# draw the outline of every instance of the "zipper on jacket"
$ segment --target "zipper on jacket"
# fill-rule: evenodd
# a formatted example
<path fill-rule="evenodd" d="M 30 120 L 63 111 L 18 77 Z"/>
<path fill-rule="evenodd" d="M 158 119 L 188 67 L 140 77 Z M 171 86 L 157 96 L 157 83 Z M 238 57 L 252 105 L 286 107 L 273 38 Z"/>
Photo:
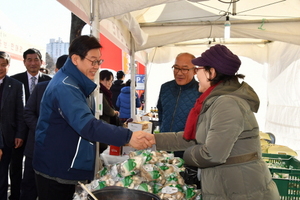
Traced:
<path fill-rule="evenodd" d="M 180 88 L 179 93 L 177 97 L 177 98 L 176 102 L 175 107 L 172 118 L 170 129 L 169 131 L 171 132 L 172 130 L 173 125 L 174 121 L 174 119 L 177 107 L 178 107 L 178 103 L 180 95 L 181 95 L 181 89 L 183 88 L 179 87 Z"/>
<path fill-rule="evenodd" d="M 65 118 L 62 111 L 60 107 L 59 106 L 58 111 L 59 113 L 64 120 Z"/>
<path fill-rule="evenodd" d="M 79 136 L 79 140 L 78 140 L 75 154 L 73 157 L 72 162 L 70 166 L 70 168 L 73 168 L 75 160 L 78 154 L 79 148 L 82 138 L 80 137 Z"/>

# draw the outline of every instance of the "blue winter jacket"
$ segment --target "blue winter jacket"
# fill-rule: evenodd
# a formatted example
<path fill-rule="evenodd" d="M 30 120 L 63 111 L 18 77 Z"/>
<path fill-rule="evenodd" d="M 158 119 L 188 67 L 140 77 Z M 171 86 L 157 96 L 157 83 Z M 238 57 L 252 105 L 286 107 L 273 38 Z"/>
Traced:
<path fill-rule="evenodd" d="M 51 177 L 67 180 L 92 180 L 94 176 L 95 155 L 96 151 L 95 146 L 95 140 L 102 143 L 111 144 L 117 146 L 122 146 L 129 142 L 132 132 L 127 129 L 108 124 L 101 120 L 97 120 L 94 115 L 94 98 L 89 98 L 91 94 L 96 87 L 96 84 L 79 71 L 69 58 L 64 65 L 56 74 L 47 87 L 42 99 L 40 109 L 40 116 L 38 120 L 36 131 L 34 156 L 33 159 L 33 166 L 36 171 Z"/>
<path fill-rule="evenodd" d="M 119 117 L 122 118 L 130 118 L 131 116 L 131 107 L 130 92 L 131 88 L 130 86 L 126 86 L 121 89 L 121 92 L 118 97 L 117 100 L 116 104 L 119 109 L 120 114 Z M 137 93 L 135 91 L 136 108 L 139 108 L 141 105 L 140 99 Z"/>
<path fill-rule="evenodd" d="M 198 83 L 194 78 L 191 82 L 185 85 L 178 85 L 175 80 L 167 82 L 162 85 L 160 90 L 159 97 L 157 105 L 159 118 L 160 132 L 178 132 L 184 130 L 185 125 L 189 112 L 194 105 L 198 97 L 202 94 L 198 90 Z"/>

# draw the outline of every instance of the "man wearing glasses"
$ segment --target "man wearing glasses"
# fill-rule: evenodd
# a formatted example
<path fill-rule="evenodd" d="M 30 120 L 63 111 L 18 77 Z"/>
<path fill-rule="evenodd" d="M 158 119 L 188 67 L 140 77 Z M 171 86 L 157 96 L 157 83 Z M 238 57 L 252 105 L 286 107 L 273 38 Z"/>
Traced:
<path fill-rule="evenodd" d="M 96 172 L 95 165 L 97 152 L 96 151 L 96 142 L 99 142 L 116 146 L 123 146 L 126 144 L 136 149 L 144 149 L 152 146 L 155 142 L 153 134 L 140 131 L 133 132 L 128 129 L 122 127 L 109 124 L 101 120 L 95 119 L 95 102 L 92 93 L 97 86 L 94 82 L 94 78 L 102 62 L 100 50 L 102 47 L 97 39 L 92 36 L 78 36 L 71 44 L 69 48 L 69 57 L 62 68 L 58 71 L 48 85 L 43 95 L 40 106 L 40 113 L 36 127 L 34 152 L 33 159 L 33 166 L 36 176 L 38 196 L 39 200 L 72 200 L 78 181 L 86 183 L 94 178 Z"/>
<path fill-rule="evenodd" d="M 160 132 L 176 132 L 183 131 L 185 126 L 186 120 L 190 110 L 194 105 L 197 99 L 201 94 L 198 90 L 198 82 L 194 79 L 195 71 L 195 67 L 192 63 L 191 60 L 195 58 L 195 56 L 189 53 L 181 53 L 175 58 L 175 63 L 172 67 L 173 73 L 175 79 L 171 81 L 167 82 L 162 85 L 160 90 L 159 97 L 157 105 L 159 118 L 159 122 Z M 177 157 L 183 157 L 183 151 L 178 151 L 173 153 Z"/>

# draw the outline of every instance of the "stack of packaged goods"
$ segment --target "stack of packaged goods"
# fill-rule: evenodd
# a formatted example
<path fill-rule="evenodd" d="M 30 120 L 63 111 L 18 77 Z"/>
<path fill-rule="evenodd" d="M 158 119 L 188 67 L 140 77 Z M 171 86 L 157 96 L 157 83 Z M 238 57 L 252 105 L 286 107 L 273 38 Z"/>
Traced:
<path fill-rule="evenodd" d="M 277 154 L 295 156 L 297 156 L 297 152 L 290 148 L 286 146 L 282 145 L 275 144 L 275 136 L 271 133 L 265 133 L 261 131 L 260 132 L 259 136 L 260 134 L 261 147 L 262 153 Z"/>
<path fill-rule="evenodd" d="M 185 170 L 184 166 L 184 161 L 178 157 L 174 157 L 174 154 L 163 151 L 158 151 L 143 150 L 129 153 L 129 159 L 119 163 L 108 165 L 98 172 L 98 177 L 89 184 L 84 185 L 91 191 L 96 191 L 109 186 L 118 186 L 136 190 L 140 190 L 154 194 L 163 200 L 197 200 L 201 199 L 201 190 L 195 185 L 186 185 L 180 173 Z M 85 199 L 88 195 L 83 189 L 76 192 L 76 196 L 81 199 Z"/>

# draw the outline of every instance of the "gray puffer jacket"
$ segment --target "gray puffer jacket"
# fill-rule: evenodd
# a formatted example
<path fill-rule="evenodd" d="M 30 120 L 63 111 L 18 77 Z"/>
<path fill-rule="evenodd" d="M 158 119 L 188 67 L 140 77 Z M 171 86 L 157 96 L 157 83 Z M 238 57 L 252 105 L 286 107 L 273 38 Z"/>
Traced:
<path fill-rule="evenodd" d="M 236 80 L 217 85 L 203 103 L 202 109 L 197 122 L 196 141 L 187 141 L 183 139 L 183 132 L 176 133 L 172 132 L 155 135 L 157 150 L 177 151 L 181 150 L 185 150 L 184 159 L 187 165 L 195 166 L 201 169 L 201 180 L 203 200 L 279 200 L 279 195 L 277 187 L 272 178 L 266 163 L 262 160 L 258 125 L 253 112 L 257 112 L 259 105 L 259 101 L 258 97 L 252 88 L 245 81 L 241 84 Z"/>

